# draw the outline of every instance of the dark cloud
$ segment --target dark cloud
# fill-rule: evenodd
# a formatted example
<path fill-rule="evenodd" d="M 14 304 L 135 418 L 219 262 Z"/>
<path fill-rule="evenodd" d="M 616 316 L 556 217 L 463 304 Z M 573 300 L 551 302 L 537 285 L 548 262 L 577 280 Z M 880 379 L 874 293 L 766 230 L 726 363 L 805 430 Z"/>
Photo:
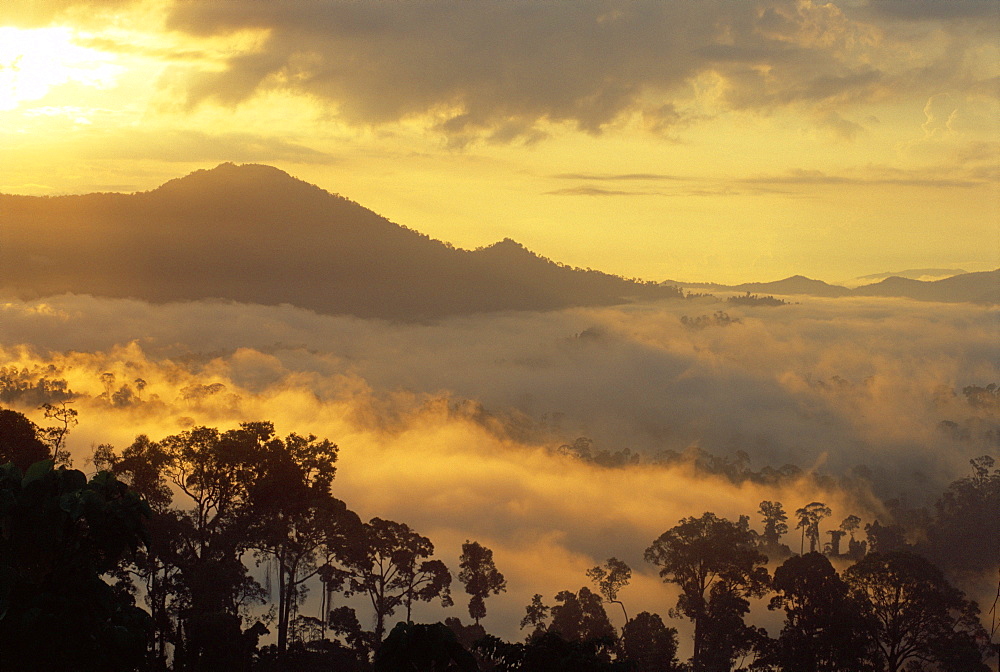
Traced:
<path fill-rule="evenodd" d="M 853 20 L 836 6 L 773 0 L 737 3 L 713 0 L 695 3 L 637 2 L 491 2 L 351 3 L 293 0 L 277 3 L 202 0 L 178 2 L 170 16 L 170 27 L 202 36 L 246 29 L 268 29 L 268 37 L 261 51 L 232 57 L 226 71 L 190 74 L 181 87 L 191 105 L 209 99 L 233 105 L 267 88 L 292 89 L 329 101 L 343 119 L 358 125 L 374 125 L 426 114 L 435 115 L 438 130 L 462 143 L 481 136 L 495 142 L 541 138 L 543 122 L 568 122 L 592 134 L 630 113 L 640 112 L 658 133 L 684 122 L 687 112 L 672 102 L 689 94 L 690 79 L 708 71 L 725 78 L 728 104 L 737 108 L 762 108 L 794 104 L 847 104 L 875 99 L 892 88 L 921 86 L 927 76 L 949 74 L 951 87 L 962 86 L 963 74 L 950 54 L 947 64 L 870 65 L 879 62 L 878 26 Z M 839 133 L 851 135 L 852 131 L 842 123 Z"/>
<path fill-rule="evenodd" d="M 970 19 L 974 20 L 989 19 L 997 20 L 1000 11 L 995 0 L 950 0 L 943 2 L 939 0 L 870 0 L 861 7 L 875 14 L 908 20 L 959 20 Z"/>

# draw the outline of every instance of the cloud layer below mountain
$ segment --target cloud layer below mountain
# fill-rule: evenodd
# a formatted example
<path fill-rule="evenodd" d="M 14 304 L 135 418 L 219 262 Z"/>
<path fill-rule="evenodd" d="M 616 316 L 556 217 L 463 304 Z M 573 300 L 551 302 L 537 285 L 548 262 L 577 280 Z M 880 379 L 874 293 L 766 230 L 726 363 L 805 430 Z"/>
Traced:
<path fill-rule="evenodd" d="M 195 424 L 229 427 L 242 420 L 272 419 L 280 432 L 314 433 L 335 440 L 342 449 L 336 492 L 362 515 L 402 520 L 433 539 L 443 560 L 456 567 L 461 542 L 471 537 L 492 548 L 510 583 L 509 594 L 490 600 L 490 622 L 514 624 L 535 591 L 550 595 L 586 584 L 584 570 L 615 554 L 638 570 L 625 596 L 631 611 L 647 609 L 664 613 L 673 599 L 640 557 L 645 546 L 682 517 L 710 510 L 727 517 L 752 516 L 762 499 L 781 500 L 790 510 L 818 499 L 834 507 L 833 524 L 852 512 L 867 520 L 886 515 L 876 497 L 902 497 L 908 504 L 927 504 L 952 480 L 967 473 L 967 459 L 990 451 L 977 433 L 992 420 L 963 397 L 962 387 L 1000 381 L 996 341 L 997 310 L 978 306 L 877 299 L 810 300 L 773 308 L 731 308 L 703 299 L 536 313 L 501 313 L 408 325 L 321 315 L 288 306 L 268 307 L 218 302 L 165 304 L 64 295 L 43 300 L 0 303 L 0 361 L 64 379 L 75 392 L 82 422 L 70 437 L 78 466 L 97 442 L 125 446 L 140 432 L 157 438 Z M 745 450 L 754 469 L 795 462 L 806 474 L 773 487 L 697 474 L 687 464 L 655 465 L 649 458 L 662 450 L 682 451 L 694 446 L 722 456 Z M 558 447 L 584 435 L 597 449 L 630 449 L 648 456 L 641 465 L 608 469 L 562 454 Z M 736 322 L 691 330 L 679 318 L 713 314 L 723 308 Z M 972 432 L 964 441 L 938 428 L 944 419 Z M 106 397 L 127 384 L 135 394 L 110 403 Z M 864 464 L 867 480 L 852 468 Z"/>

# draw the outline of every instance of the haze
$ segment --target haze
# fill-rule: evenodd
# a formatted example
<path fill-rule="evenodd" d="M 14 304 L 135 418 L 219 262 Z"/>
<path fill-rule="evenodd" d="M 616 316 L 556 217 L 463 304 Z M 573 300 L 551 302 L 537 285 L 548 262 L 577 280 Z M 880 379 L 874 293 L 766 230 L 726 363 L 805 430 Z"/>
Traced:
<path fill-rule="evenodd" d="M 267 163 L 363 204 L 382 216 L 468 250 L 509 237 L 548 258 L 631 277 L 734 283 L 772 280 L 798 273 L 836 283 L 869 274 L 917 268 L 991 270 L 997 266 L 998 13 L 992 0 L 796 2 L 343 3 L 304 1 L 265 3 L 102 0 L 15 1 L 0 7 L 0 192 L 50 194 L 148 190 L 178 176 L 226 161 Z"/>

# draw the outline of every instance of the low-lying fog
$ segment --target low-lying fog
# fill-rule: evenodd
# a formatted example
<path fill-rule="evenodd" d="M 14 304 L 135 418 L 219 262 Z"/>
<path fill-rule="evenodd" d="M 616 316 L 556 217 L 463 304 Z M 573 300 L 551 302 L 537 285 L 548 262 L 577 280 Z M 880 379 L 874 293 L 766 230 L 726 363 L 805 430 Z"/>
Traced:
<path fill-rule="evenodd" d="M 986 434 L 996 423 L 995 411 L 970 404 L 962 388 L 1000 381 L 997 309 L 980 306 L 883 299 L 794 299 L 800 303 L 771 307 L 737 307 L 705 299 L 540 313 L 504 313 L 417 323 L 390 323 L 316 314 L 295 308 L 206 302 L 161 305 L 67 295 L 36 301 L 0 301 L 0 364 L 67 381 L 81 422 L 68 440 L 77 467 L 85 468 L 92 446 L 104 442 L 123 448 L 140 432 L 157 439 L 197 424 L 229 428 L 244 420 L 273 420 L 279 433 L 311 433 L 336 441 L 342 452 L 334 492 L 365 519 L 375 516 L 399 520 L 432 539 L 442 560 L 456 572 L 462 542 L 471 538 L 493 549 L 498 569 L 508 578 L 508 593 L 488 599 L 485 627 L 511 639 L 531 597 L 589 584 L 584 571 L 614 555 L 629 562 L 636 574 L 622 596 L 631 614 L 647 609 L 665 615 L 676 597 L 641 560 L 644 548 L 682 517 L 710 511 L 734 519 L 744 513 L 759 530 L 757 506 L 764 499 L 782 501 L 789 512 L 817 499 L 833 508 L 832 527 L 852 512 L 868 522 L 885 514 L 879 501 L 897 496 L 913 506 L 931 504 L 951 480 L 968 474 L 968 459 L 997 450 Z M 682 462 L 654 464 L 656 454 L 695 448 L 729 458 L 744 450 L 751 470 L 796 463 L 806 474 L 773 487 L 701 474 Z M 593 451 L 629 449 L 644 455 L 641 464 L 609 469 L 565 454 L 558 448 L 582 436 L 593 440 Z M 441 620 L 447 615 L 467 616 L 460 584 L 454 583 L 455 608 L 422 607 L 415 618 Z M 5 403 L 45 425 L 28 395 Z"/>

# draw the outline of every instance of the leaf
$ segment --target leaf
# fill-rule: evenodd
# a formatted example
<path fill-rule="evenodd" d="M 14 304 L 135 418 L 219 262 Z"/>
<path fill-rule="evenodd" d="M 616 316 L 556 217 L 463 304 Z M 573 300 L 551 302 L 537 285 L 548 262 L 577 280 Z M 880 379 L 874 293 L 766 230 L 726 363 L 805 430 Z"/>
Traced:
<path fill-rule="evenodd" d="M 27 470 L 22 481 L 22 487 L 27 487 L 29 484 L 42 478 L 52 471 L 54 464 L 53 460 L 42 460 L 32 464 Z"/>

